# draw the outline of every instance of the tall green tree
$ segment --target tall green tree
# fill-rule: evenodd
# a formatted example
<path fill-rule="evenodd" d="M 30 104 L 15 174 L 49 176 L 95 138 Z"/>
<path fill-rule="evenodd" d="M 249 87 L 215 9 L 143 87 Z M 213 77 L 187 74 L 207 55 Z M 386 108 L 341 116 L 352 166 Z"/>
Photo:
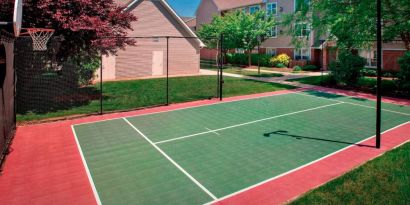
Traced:
<path fill-rule="evenodd" d="M 270 34 L 272 29 L 276 24 L 273 16 L 267 15 L 265 11 L 260 11 L 253 14 L 249 14 L 238 11 L 234 11 L 221 16 L 215 16 L 210 24 L 204 25 L 197 33 L 209 48 L 218 48 L 218 39 L 220 35 L 224 36 L 222 49 L 225 54 L 228 50 L 237 49 L 244 49 L 249 55 L 249 65 L 251 65 L 251 54 L 253 49 L 262 43 L 263 39 L 266 39 Z"/>
<path fill-rule="evenodd" d="M 368 47 L 373 45 L 376 39 L 376 1 L 372 0 L 315 0 L 307 1 L 299 0 L 296 13 L 285 15 L 283 23 L 288 29 L 288 33 L 293 37 L 292 43 L 301 46 L 307 40 L 297 35 L 297 30 L 296 25 L 301 22 L 310 25 L 315 32 L 316 37 L 325 36 L 330 40 L 335 40 L 340 47 L 350 50 L 355 48 Z M 383 36 L 383 41 L 401 40 L 406 49 L 410 51 L 410 4 L 408 0 L 382 0 Z"/>

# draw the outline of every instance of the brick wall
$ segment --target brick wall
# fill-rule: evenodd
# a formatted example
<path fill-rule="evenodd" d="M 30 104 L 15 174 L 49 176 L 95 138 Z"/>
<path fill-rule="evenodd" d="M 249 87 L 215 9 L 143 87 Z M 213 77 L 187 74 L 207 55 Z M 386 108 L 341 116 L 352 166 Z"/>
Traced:
<path fill-rule="evenodd" d="M 215 60 L 217 57 L 218 52 L 217 49 L 210 49 L 204 48 L 200 50 L 200 59 L 211 60 Z"/>
<path fill-rule="evenodd" d="M 293 50 L 295 49 L 291 48 L 278 48 L 276 49 L 277 55 L 282 54 L 287 54 L 289 56 L 293 59 L 294 57 L 294 52 Z"/>
<path fill-rule="evenodd" d="M 396 71 L 400 70 L 400 67 L 397 61 L 399 60 L 397 59 L 404 55 L 405 51 L 399 50 L 383 50 L 383 59 L 382 61 L 383 65 L 383 69 L 386 70 Z"/>

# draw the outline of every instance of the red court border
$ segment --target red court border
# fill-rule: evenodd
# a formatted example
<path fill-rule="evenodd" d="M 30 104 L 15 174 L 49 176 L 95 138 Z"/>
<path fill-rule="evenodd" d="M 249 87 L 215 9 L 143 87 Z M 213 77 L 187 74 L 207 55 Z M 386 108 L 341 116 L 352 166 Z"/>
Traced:
<path fill-rule="evenodd" d="M 6 162 L 3 174 L 0 178 L 0 204 L 19 204 L 81 204 L 96 204 L 94 196 L 72 132 L 71 125 L 85 123 L 166 111 L 219 103 L 219 100 L 205 100 L 194 102 L 175 104 L 169 106 L 146 109 L 129 112 L 87 117 L 79 119 L 33 125 L 19 126 L 12 147 L 12 151 Z M 383 148 L 379 150 L 371 148 L 352 146 L 332 156 L 284 176 L 217 202 L 215 204 L 280 204 L 292 199 L 332 179 L 341 175 L 347 171 L 409 140 L 410 123 L 383 134 Z M 226 98 L 225 102 L 291 93 L 302 89 L 297 89 Z M 314 90 L 316 90 L 370 99 L 376 99 L 371 95 L 318 87 Z M 410 105 L 410 101 L 395 99 L 385 99 L 386 102 L 404 105 Z M 370 139 L 363 143 L 373 144 L 374 139 Z"/>

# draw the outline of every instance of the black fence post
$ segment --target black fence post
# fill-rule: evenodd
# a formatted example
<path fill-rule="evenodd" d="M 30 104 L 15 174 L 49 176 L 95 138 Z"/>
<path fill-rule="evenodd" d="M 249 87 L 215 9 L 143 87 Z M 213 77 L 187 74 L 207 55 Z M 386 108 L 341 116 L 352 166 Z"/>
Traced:
<path fill-rule="evenodd" d="M 257 46 L 258 52 L 258 75 L 262 74 L 259 72 L 261 72 L 260 69 L 261 69 L 260 66 L 260 47 L 261 41 L 262 41 L 260 36 L 258 36 L 258 48 Z M 252 56 L 252 51 L 251 54 Z"/>
<path fill-rule="evenodd" d="M 223 41 L 224 37 L 222 33 L 220 36 L 220 54 L 219 63 L 220 77 L 219 84 L 220 82 L 219 87 L 220 101 L 224 100 L 223 99 L 223 83 L 224 85 L 223 78 L 223 60 L 224 62 L 223 56 L 224 58 L 223 53 Z"/>
<path fill-rule="evenodd" d="M 169 38 L 171 37 L 167 36 L 166 39 L 167 46 L 166 57 L 167 61 L 166 59 L 166 105 L 169 105 Z"/>
<path fill-rule="evenodd" d="M 214 38 L 217 39 L 217 46 L 216 51 L 217 49 L 217 55 L 215 56 L 212 55 L 212 52 L 208 52 L 210 53 L 210 58 L 211 66 L 209 67 L 214 68 L 216 65 L 217 69 L 217 73 L 216 78 L 217 76 L 216 92 L 216 96 L 218 99 L 220 95 L 219 91 L 220 91 L 219 87 L 220 83 L 220 77 L 219 60 L 220 56 L 219 51 L 220 42 L 219 38 Z M 215 58 L 215 61 L 211 60 Z"/>
<path fill-rule="evenodd" d="M 376 147 L 379 148 L 381 147 L 381 102 L 382 98 L 381 93 L 381 84 L 382 78 L 381 80 L 382 64 L 382 33 L 381 12 L 381 8 L 382 4 L 381 0 L 377 0 L 377 96 L 376 117 Z"/>
<path fill-rule="evenodd" d="M 103 54 L 100 54 L 100 115 L 104 114 L 103 113 Z"/>

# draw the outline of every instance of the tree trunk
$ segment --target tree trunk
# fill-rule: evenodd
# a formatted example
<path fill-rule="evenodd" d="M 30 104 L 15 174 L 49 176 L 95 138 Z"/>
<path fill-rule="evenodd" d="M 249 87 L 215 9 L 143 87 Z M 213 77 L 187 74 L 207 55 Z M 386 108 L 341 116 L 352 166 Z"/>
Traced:
<path fill-rule="evenodd" d="M 252 51 L 248 51 L 248 62 L 250 68 L 252 65 Z"/>

